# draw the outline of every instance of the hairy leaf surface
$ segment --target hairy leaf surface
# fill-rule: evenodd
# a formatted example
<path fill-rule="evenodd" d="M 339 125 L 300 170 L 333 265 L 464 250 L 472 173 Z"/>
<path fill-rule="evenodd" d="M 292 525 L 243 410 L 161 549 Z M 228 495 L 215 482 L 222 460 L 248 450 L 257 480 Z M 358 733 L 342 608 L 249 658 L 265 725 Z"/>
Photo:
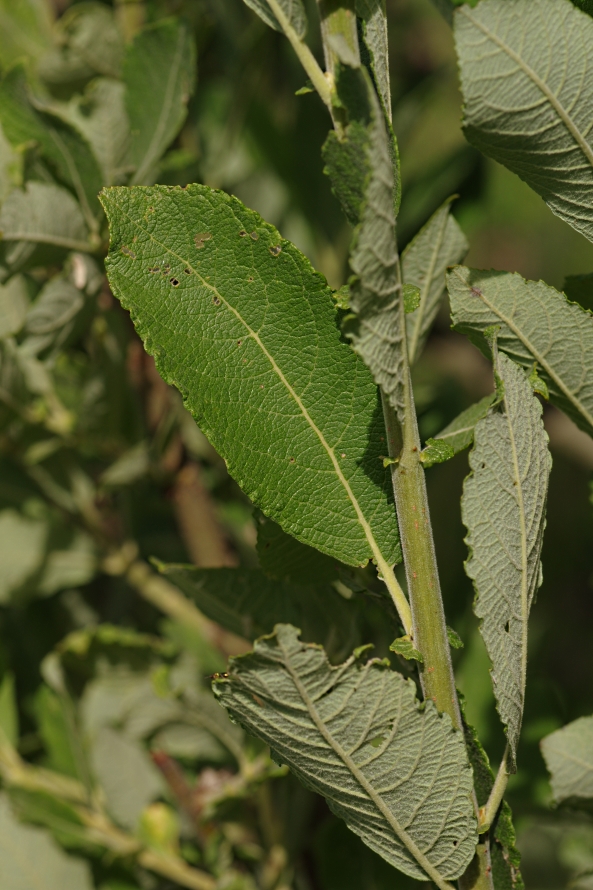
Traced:
<path fill-rule="evenodd" d="M 362 666 L 354 656 L 338 667 L 331 667 L 323 650 L 300 642 L 296 628 L 278 624 L 273 635 L 257 640 L 253 654 L 231 660 L 228 679 L 215 682 L 214 691 L 233 719 L 270 745 L 276 758 L 288 764 L 305 786 L 325 796 L 331 808 L 366 844 L 403 872 L 421 880 L 428 876 L 440 887 L 447 887 L 443 878 L 458 878 L 472 858 L 477 838 L 471 800 L 472 777 L 462 736 L 453 730 L 448 716 L 439 716 L 431 701 L 423 709 L 416 700 L 414 684 L 375 659 Z"/>
<path fill-rule="evenodd" d="M 374 79 L 385 115 L 391 121 L 391 98 L 387 17 L 385 0 L 356 0 L 356 15 L 362 19 L 363 27 L 363 39 L 370 56 L 371 65 Z"/>
<path fill-rule="evenodd" d="M 108 273 L 113 290 L 127 308 L 164 378 L 178 387 L 202 429 L 226 460 L 230 471 L 252 500 L 296 538 L 354 566 L 374 557 L 384 572 L 399 558 L 398 534 L 392 506 L 389 477 L 380 460 L 385 433 L 374 384 L 367 369 L 339 337 L 330 289 L 299 251 L 236 199 L 198 184 L 185 189 L 161 187 L 107 190 L 102 198 L 112 226 Z"/>
<path fill-rule="evenodd" d="M 470 455 L 471 474 L 465 481 L 462 502 L 462 519 L 468 530 L 466 541 L 471 552 L 465 570 L 473 582 L 476 592 L 475 613 L 481 620 L 480 629 L 493 666 L 492 677 L 499 712 L 506 729 L 511 755 L 511 769 L 515 769 L 517 745 L 521 726 L 526 682 L 528 618 L 535 593 L 541 582 L 540 556 L 545 524 L 545 509 L 551 461 L 541 415 L 542 409 L 521 369 L 504 355 L 496 356 L 495 369 L 504 384 L 503 412 L 493 411 L 475 426 L 474 447 Z"/>
<path fill-rule="evenodd" d="M 497 337 L 499 347 L 523 367 L 531 369 L 536 362 L 539 374 L 548 387 L 550 400 L 567 413 L 583 430 L 593 436 L 593 317 L 579 306 L 568 301 L 565 296 L 543 282 L 526 281 L 517 274 L 493 271 L 479 271 L 457 266 L 447 277 L 454 326 L 487 352 L 483 332 L 493 324 L 500 327 Z"/>
<path fill-rule="evenodd" d="M 542 740 L 541 747 L 551 778 L 553 794 L 557 803 L 566 802 L 573 806 L 584 806 L 593 810 L 593 715 L 576 720 L 551 734 Z"/>
<path fill-rule="evenodd" d="M 465 132 L 470 142 L 517 174 L 542 196 L 552 211 L 593 241 L 593 142 L 591 124 L 593 112 L 593 20 L 566 0 L 484 0 L 473 9 L 465 6 L 455 13 L 455 32 L 465 107 Z"/>
<path fill-rule="evenodd" d="M 297 36 L 301 39 L 305 37 L 307 30 L 307 19 L 305 9 L 301 0 L 278 0 L 278 4 Z M 270 6 L 266 0 L 244 0 L 245 4 L 251 9 L 267 24 L 272 28 L 278 31 L 282 32 L 283 30 Z"/>
<path fill-rule="evenodd" d="M 130 159 L 136 170 L 132 180 L 134 185 L 153 181 L 158 163 L 166 149 L 178 133 L 186 117 L 188 101 L 193 90 L 195 75 L 195 49 L 192 35 L 184 24 L 174 20 L 166 20 L 140 31 L 127 51 L 124 63 L 125 100 L 131 127 Z"/>
<path fill-rule="evenodd" d="M 445 273 L 448 266 L 461 262 L 469 248 L 466 238 L 450 211 L 451 198 L 435 213 L 402 253 L 402 275 L 404 283 L 417 286 L 420 290 L 420 303 L 417 309 L 406 316 L 408 355 L 410 364 L 413 365 L 423 350 L 429 332 L 438 312 L 446 287 Z"/>

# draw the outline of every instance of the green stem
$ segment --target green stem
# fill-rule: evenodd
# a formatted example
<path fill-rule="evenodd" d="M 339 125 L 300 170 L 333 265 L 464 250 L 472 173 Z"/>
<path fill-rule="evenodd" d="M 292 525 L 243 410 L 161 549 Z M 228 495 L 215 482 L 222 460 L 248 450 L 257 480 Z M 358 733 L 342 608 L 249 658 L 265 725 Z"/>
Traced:
<path fill-rule="evenodd" d="M 507 785 L 509 776 L 507 763 L 508 761 L 509 747 L 507 745 L 493 786 L 486 804 L 480 808 L 479 829 L 481 834 L 487 832 L 495 819 L 499 808 L 502 802 Z"/>

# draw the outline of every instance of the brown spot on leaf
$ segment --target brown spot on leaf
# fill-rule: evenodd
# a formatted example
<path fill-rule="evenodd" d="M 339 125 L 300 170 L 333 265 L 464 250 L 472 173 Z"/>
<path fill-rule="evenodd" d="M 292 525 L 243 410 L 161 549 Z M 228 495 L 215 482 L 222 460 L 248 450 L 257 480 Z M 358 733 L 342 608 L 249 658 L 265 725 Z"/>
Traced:
<path fill-rule="evenodd" d="M 212 236 L 210 232 L 203 232 L 197 233 L 194 237 L 194 242 L 197 250 L 203 249 L 207 241 L 211 240 Z"/>
<path fill-rule="evenodd" d="M 259 239 L 259 235 L 256 231 L 252 231 L 250 234 L 250 236 L 252 240 L 256 241 Z"/>
<path fill-rule="evenodd" d="M 277 246 L 270 246 L 269 250 L 273 257 L 274 256 L 278 256 L 282 250 L 281 246 L 279 245 L 275 245 Z"/>
<path fill-rule="evenodd" d="M 124 245 L 123 247 L 122 245 L 121 251 L 124 255 L 128 256 L 133 259 L 137 259 L 136 255 L 128 246 Z"/>

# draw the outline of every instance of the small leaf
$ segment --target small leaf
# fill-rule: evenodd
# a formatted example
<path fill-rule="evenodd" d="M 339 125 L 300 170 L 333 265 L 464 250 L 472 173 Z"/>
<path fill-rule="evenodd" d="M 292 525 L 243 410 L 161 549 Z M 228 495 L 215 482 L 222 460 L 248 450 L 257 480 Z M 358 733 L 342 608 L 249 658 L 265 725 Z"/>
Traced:
<path fill-rule="evenodd" d="M 541 745 L 542 752 L 551 776 L 553 794 L 557 803 L 565 803 L 572 806 L 593 810 L 593 716 L 580 718 L 553 733 L 542 740 Z"/>
<path fill-rule="evenodd" d="M 548 387 L 551 402 L 563 410 L 585 431 L 593 436 L 593 317 L 579 306 L 568 301 L 565 296 L 543 282 L 526 281 L 518 275 L 504 272 L 471 270 L 464 267 L 456 267 L 447 275 L 454 327 L 472 339 L 487 355 L 490 351 L 483 339 L 488 326 L 499 325 L 498 346 L 514 360 L 530 371 L 536 361 L 539 375 Z"/>
<path fill-rule="evenodd" d="M 353 657 L 340 666 L 331 667 L 322 648 L 301 643 L 296 628 L 278 624 L 273 635 L 257 640 L 253 653 L 230 661 L 228 678 L 215 681 L 214 692 L 233 719 L 270 746 L 276 759 L 287 764 L 307 787 L 325 796 L 330 807 L 368 846 L 406 874 L 421 880 L 429 878 L 442 888 L 447 886 L 443 878 L 456 879 L 472 859 L 477 838 L 471 798 L 472 778 L 461 734 L 452 729 L 449 717 L 438 714 L 431 701 L 420 707 L 416 700 L 414 684 L 375 659 L 362 664 Z"/>
<path fill-rule="evenodd" d="M 405 313 L 409 314 L 415 311 L 419 307 L 421 299 L 421 292 L 420 288 L 412 284 L 404 284 L 402 292 L 403 296 Z"/>
<path fill-rule="evenodd" d="M 408 635 L 395 640 L 390 646 L 390 650 L 408 660 L 415 660 L 422 664 L 424 660 L 422 655 L 418 650 L 414 648 L 413 643 Z"/>
<path fill-rule="evenodd" d="M 462 412 L 435 437 L 435 441 L 442 441 L 450 445 L 454 454 L 459 453 L 472 444 L 474 437 L 474 432 L 477 422 L 484 418 L 497 399 L 496 393 L 494 393 L 485 397 Z"/>
<path fill-rule="evenodd" d="M 435 464 L 445 462 L 450 459 L 455 455 L 455 451 L 450 443 L 442 439 L 429 438 L 426 443 L 426 446 L 420 454 L 420 459 L 426 468 Z"/>
<path fill-rule="evenodd" d="M 29 301 L 25 279 L 21 275 L 12 277 L 6 285 L 0 285 L 0 339 L 19 333 L 24 323 L 29 307 Z"/>
<path fill-rule="evenodd" d="M 593 100 L 593 82 L 587 74 L 593 66 L 593 21 L 570 3 L 556 0 L 482 0 L 473 11 L 467 4 L 455 13 L 455 37 L 460 66 L 465 115 L 464 126 L 467 139 L 480 150 L 519 175 L 544 199 L 552 211 L 593 241 L 593 147 L 590 123 Z"/>
<path fill-rule="evenodd" d="M 503 412 L 493 411 L 476 425 L 473 450 L 470 454 L 471 475 L 465 480 L 462 502 L 462 519 L 468 530 L 467 541 L 470 555 L 465 568 L 476 589 L 475 613 L 481 620 L 480 628 L 493 667 L 492 677 L 498 709 L 507 734 L 510 751 L 510 769 L 516 769 L 516 751 L 522 720 L 526 678 L 528 618 L 535 593 L 541 582 L 540 556 L 544 530 L 548 480 L 551 464 L 542 418 L 541 404 L 533 395 L 523 371 L 503 355 L 497 356 L 495 349 L 495 368 L 504 383 Z"/>
<path fill-rule="evenodd" d="M 385 0 L 356 0 L 356 14 L 362 21 L 362 30 L 364 43 L 369 54 L 373 76 L 386 118 L 391 121 L 391 94 L 390 83 L 387 17 Z"/>
<path fill-rule="evenodd" d="M 454 649 L 459 649 L 464 648 L 464 643 L 460 637 L 451 627 L 447 626 L 447 634 L 450 646 Z"/>
<path fill-rule="evenodd" d="M 420 300 L 416 311 L 411 317 L 406 319 L 408 354 L 410 365 L 414 364 L 422 352 L 429 332 L 433 324 L 445 293 L 446 283 L 445 274 L 447 267 L 459 262 L 464 258 L 469 246 L 463 233 L 450 211 L 452 199 L 449 199 L 429 220 L 403 252 L 401 261 L 403 280 L 420 288 Z"/>
<path fill-rule="evenodd" d="M 278 0 L 278 5 L 286 17 L 290 26 L 298 38 L 302 40 L 305 36 L 307 31 L 307 19 L 305 9 L 301 0 Z M 283 30 L 276 17 L 266 0 L 244 0 L 245 4 L 256 13 L 267 25 L 276 30 L 282 32 Z"/>
<path fill-rule="evenodd" d="M 549 391 L 546 382 L 538 375 L 537 368 L 537 363 L 535 363 L 528 378 L 528 381 L 534 393 L 541 395 L 546 401 L 549 400 Z"/>
<path fill-rule="evenodd" d="M 12 594 L 18 589 L 41 568 L 44 559 L 47 533 L 47 525 L 42 521 L 23 517 L 13 509 L 0 510 L 0 603 L 5 604 L 9 601 Z"/>
<path fill-rule="evenodd" d="M 132 184 L 142 184 L 154 181 L 159 161 L 167 148 L 178 133 L 186 117 L 188 101 L 193 92 L 195 76 L 195 48 L 192 36 L 186 25 L 176 20 L 165 20 L 141 30 L 127 50 L 124 63 L 125 101 L 131 128 L 130 161 L 136 167 Z"/>
<path fill-rule="evenodd" d="M 14 675 L 7 671 L 4 676 L 0 684 L 0 748 L 3 743 L 2 738 L 2 734 L 12 747 L 18 746 L 19 734 L 19 725 L 18 710 L 15 691 Z"/>
<path fill-rule="evenodd" d="M 88 251 L 93 249 L 88 240 L 88 232 L 79 205 L 69 192 L 59 186 L 35 181 L 27 182 L 25 190 L 15 189 L 3 204 L 0 213 L 0 230 L 3 240 L 9 242 L 27 242 L 40 245 L 50 245 L 68 250 Z M 16 247 L 7 256 L 10 262 L 18 257 Z"/>

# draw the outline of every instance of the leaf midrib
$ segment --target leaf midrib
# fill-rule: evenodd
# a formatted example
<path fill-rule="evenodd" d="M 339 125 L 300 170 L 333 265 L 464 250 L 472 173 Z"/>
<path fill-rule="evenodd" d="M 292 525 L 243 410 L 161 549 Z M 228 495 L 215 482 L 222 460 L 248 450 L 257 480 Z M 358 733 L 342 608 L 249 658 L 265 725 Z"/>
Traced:
<path fill-rule="evenodd" d="M 392 567 L 385 559 L 374 537 L 373 533 L 355 496 L 346 478 L 343 473 L 332 448 L 328 444 L 323 434 L 314 422 L 300 398 L 288 381 L 270 353 L 266 348 L 258 335 L 249 325 L 239 312 L 225 298 L 214 285 L 204 279 L 199 272 L 188 260 L 178 254 L 140 225 L 118 204 L 120 212 L 128 219 L 132 226 L 137 228 L 147 236 L 167 253 L 176 258 L 190 268 L 205 288 L 209 289 L 235 316 L 247 331 L 249 336 L 254 340 L 270 363 L 273 370 L 297 405 L 302 415 L 311 429 L 316 435 L 331 461 L 334 470 L 354 509 L 359 523 L 365 535 L 374 557 L 388 587 L 391 591 L 391 578 L 399 589 Z"/>
<path fill-rule="evenodd" d="M 488 38 L 498 45 L 500 49 L 513 59 L 524 72 L 540 90 L 548 100 L 573 137 L 578 146 L 585 156 L 589 164 L 593 169 L 593 151 L 569 114 L 547 85 L 531 67 L 508 45 L 485 25 L 479 21 L 472 15 L 466 5 L 459 10 L 458 14 L 463 15 L 479 29 Z"/>
<path fill-rule="evenodd" d="M 524 346 L 529 350 L 540 365 L 554 382 L 558 388 L 593 428 L 593 417 L 584 407 L 578 398 L 571 392 L 545 359 L 527 337 L 523 335 L 521 331 L 514 323 L 514 322 L 488 300 L 482 291 L 480 291 L 479 297 L 490 310 L 504 322 L 517 337 Z M 467 289 L 471 290 L 471 286 L 463 277 L 459 272 L 458 269 L 454 269 L 455 274 Z"/>
<path fill-rule="evenodd" d="M 289 655 L 279 640 L 279 644 L 284 656 L 284 663 L 314 724 L 328 745 L 342 761 L 363 790 L 381 813 L 399 839 L 409 851 L 424 871 L 441 890 L 455 890 L 452 886 L 443 878 L 417 846 L 411 837 L 400 825 L 383 800 L 356 765 L 350 756 L 334 738 L 325 725 L 299 677 L 290 664 Z"/>

